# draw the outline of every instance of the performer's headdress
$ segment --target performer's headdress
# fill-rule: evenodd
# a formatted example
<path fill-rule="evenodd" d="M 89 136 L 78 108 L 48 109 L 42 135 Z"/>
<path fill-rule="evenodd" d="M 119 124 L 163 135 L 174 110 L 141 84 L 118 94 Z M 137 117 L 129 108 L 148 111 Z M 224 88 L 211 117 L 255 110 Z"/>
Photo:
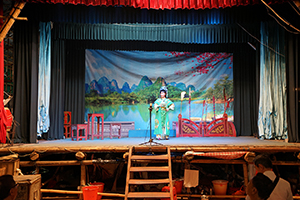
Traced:
<path fill-rule="evenodd" d="M 166 97 L 168 97 L 168 90 L 166 86 L 162 86 L 160 89 L 160 92 L 163 91 L 166 93 Z"/>

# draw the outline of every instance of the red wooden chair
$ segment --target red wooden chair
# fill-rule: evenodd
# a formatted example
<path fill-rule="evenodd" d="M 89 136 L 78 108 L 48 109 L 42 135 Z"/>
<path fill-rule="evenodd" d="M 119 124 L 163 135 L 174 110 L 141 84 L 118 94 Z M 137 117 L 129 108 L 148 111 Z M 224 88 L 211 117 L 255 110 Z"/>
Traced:
<path fill-rule="evenodd" d="M 71 115 L 72 116 L 70 111 L 64 111 L 64 132 L 65 138 L 67 138 L 71 137 L 71 117 L 72 119 Z"/>

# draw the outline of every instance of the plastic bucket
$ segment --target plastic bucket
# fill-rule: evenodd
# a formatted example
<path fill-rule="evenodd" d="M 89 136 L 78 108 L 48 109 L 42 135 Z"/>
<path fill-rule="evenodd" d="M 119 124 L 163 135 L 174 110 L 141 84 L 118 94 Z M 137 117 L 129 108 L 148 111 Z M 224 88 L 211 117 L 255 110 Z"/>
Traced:
<path fill-rule="evenodd" d="M 98 192 L 103 193 L 104 187 L 104 183 L 100 182 L 93 182 L 95 183 L 90 183 L 90 185 L 95 186 L 99 187 L 98 188 Z M 97 198 L 97 200 L 100 200 L 102 197 L 102 195 L 98 195 Z"/>
<path fill-rule="evenodd" d="M 183 180 L 173 180 L 173 185 L 176 189 L 176 193 L 179 194 L 181 194 L 183 185 Z"/>
<path fill-rule="evenodd" d="M 214 193 L 217 195 L 226 195 L 228 182 L 227 180 L 216 180 L 212 181 L 214 189 Z"/>
<path fill-rule="evenodd" d="M 165 186 L 162 188 L 162 192 L 170 192 L 170 187 L 169 186 Z M 176 189 L 177 188 L 173 187 L 173 199 L 177 199 L 177 196 Z M 170 200 L 170 198 L 163 198 L 160 200 Z"/>
<path fill-rule="evenodd" d="M 83 194 L 83 199 L 86 200 L 97 200 L 97 196 L 98 188 L 97 186 L 87 186 L 82 188 Z"/>

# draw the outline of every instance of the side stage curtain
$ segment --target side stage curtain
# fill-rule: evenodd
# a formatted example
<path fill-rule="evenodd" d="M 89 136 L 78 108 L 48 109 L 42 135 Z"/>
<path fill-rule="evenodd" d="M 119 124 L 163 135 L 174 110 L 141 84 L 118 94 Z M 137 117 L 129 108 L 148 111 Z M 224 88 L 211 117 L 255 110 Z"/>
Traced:
<path fill-rule="evenodd" d="M 59 3 L 66 4 L 82 4 L 90 6 L 101 6 L 99 5 L 108 6 L 131 6 L 136 8 L 157 9 L 209 9 L 216 8 L 216 9 L 228 7 L 239 6 L 253 5 L 261 3 L 259 0 L 246 1 L 244 0 L 205 0 L 207 1 L 201 0 L 186 0 L 182 1 L 172 0 L 165 1 L 159 0 L 133 0 L 129 1 L 121 0 L 23 0 L 24 2 L 39 3 L 51 3 L 55 4 Z M 287 2 L 287 0 L 269 0 L 267 4 L 272 4 L 276 3 Z"/>
<path fill-rule="evenodd" d="M 255 58 L 259 58 L 259 48 L 253 49 L 249 44 L 244 44 L 242 45 L 235 45 L 234 52 L 233 61 L 234 65 L 233 69 L 234 77 L 233 82 L 234 80 L 234 124 L 236 128 L 237 132 L 239 136 L 258 136 L 258 130 L 257 121 L 258 117 L 259 89 L 259 64 Z M 253 44 L 255 46 L 259 46 L 254 43 Z"/>
<path fill-rule="evenodd" d="M 38 48 L 39 44 L 38 39 L 39 38 L 38 23 L 27 22 L 23 21 L 16 21 L 14 24 L 14 81 L 14 92 L 13 99 L 14 103 L 13 108 L 13 112 L 14 120 L 20 124 L 16 129 L 15 137 L 14 141 L 24 143 L 35 143 L 37 138 L 37 111 L 38 71 Z"/>
<path fill-rule="evenodd" d="M 284 50 L 285 46 L 284 39 L 284 29 L 275 23 L 273 22 L 261 22 L 261 38 L 262 46 L 261 44 L 260 75 L 260 84 L 261 90 L 260 90 L 259 113 L 258 123 L 259 131 L 259 137 L 262 139 L 287 139 L 287 129 L 286 96 L 286 72 Z"/>
<path fill-rule="evenodd" d="M 64 105 L 66 111 L 72 111 L 72 123 L 76 124 L 80 124 L 84 123 L 85 107 L 85 66 L 85 53 L 85 49 L 78 45 L 77 41 L 72 42 L 66 41 L 66 65 L 65 88 L 65 98 Z"/>
<path fill-rule="evenodd" d="M 56 40 L 52 39 L 51 58 L 51 84 L 50 109 L 49 113 L 50 117 L 51 125 L 47 136 L 45 136 L 48 140 L 57 139 L 63 139 L 64 133 L 64 113 L 65 83 L 65 41 L 57 39 Z"/>
<path fill-rule="evenodd" d="M 49 22 L 46 23 L 40 22 L 39 26 L 40 28 L 40 39 L 39 58 L 39 62 L 38 97 L 38 114 L 37 131 L 40 135 L 43 133 L 48 132 L 50 124 L 49 113 L 50 88 L 51 68 L 51 23 Z"/>
<path fill-rule="evenodd" d="M 300 76 L 300 56 L 299 58 L 300 52 L 300 36 L 292 34 L 287 34 L 286 41 L 287 39 L 286 52 L 287 57 L 286 60 L 287 71 L 288 83 L 287 81 L 288 89 L 288 105 L 287 109 L 288 117 L 288 138 L 289 142 L 300 142 L 300 133 L 299 129 L 300 119 L 299 115 L 300 101 L 300 84 L 299 80 Z"/>

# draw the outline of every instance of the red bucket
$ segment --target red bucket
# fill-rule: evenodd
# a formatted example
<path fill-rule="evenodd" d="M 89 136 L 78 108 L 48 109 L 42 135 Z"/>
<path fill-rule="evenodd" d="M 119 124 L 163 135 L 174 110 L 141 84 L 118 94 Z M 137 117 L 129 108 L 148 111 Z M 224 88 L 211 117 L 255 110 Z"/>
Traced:
<path fill-rule="evenodd" d="M 98 192 L 103 193 L 104 187 L 104 183 L 100 182 L 93 182 L 95 183 L 90 183 L 90 185 L 95 186 L 99 187 L 98 188 Z M 97 200 L 100 200 L 102 197 L 102 195 L 98 195 L 97 198 Z"/>
<path fill-rule="evenodd" d="M 169 192 L 170 191 L 170 187 L 169 186 L 165 186 L 162 188 L 162 192 Z M 175 199 L 176 200 L 177 198 L 176 188 L 174 186 L 173 189 L 173 199 Z M 160 200 L 170 200 L 170 198 L 163 198 Z"/>
<path fill-rule="evenodd" d="M 83 199 L 86 200 L 97 200 L 97 196 L 98 188 L 97 186 L 87 186 L 82 188 L 83 194 Z"/>
<path fill-rule="evenodd" d="M 181 194 L 183 185 L 183 180 L 173 180 L 173 185 L 176 189 L 176 193 L 179 194 Z"/>

